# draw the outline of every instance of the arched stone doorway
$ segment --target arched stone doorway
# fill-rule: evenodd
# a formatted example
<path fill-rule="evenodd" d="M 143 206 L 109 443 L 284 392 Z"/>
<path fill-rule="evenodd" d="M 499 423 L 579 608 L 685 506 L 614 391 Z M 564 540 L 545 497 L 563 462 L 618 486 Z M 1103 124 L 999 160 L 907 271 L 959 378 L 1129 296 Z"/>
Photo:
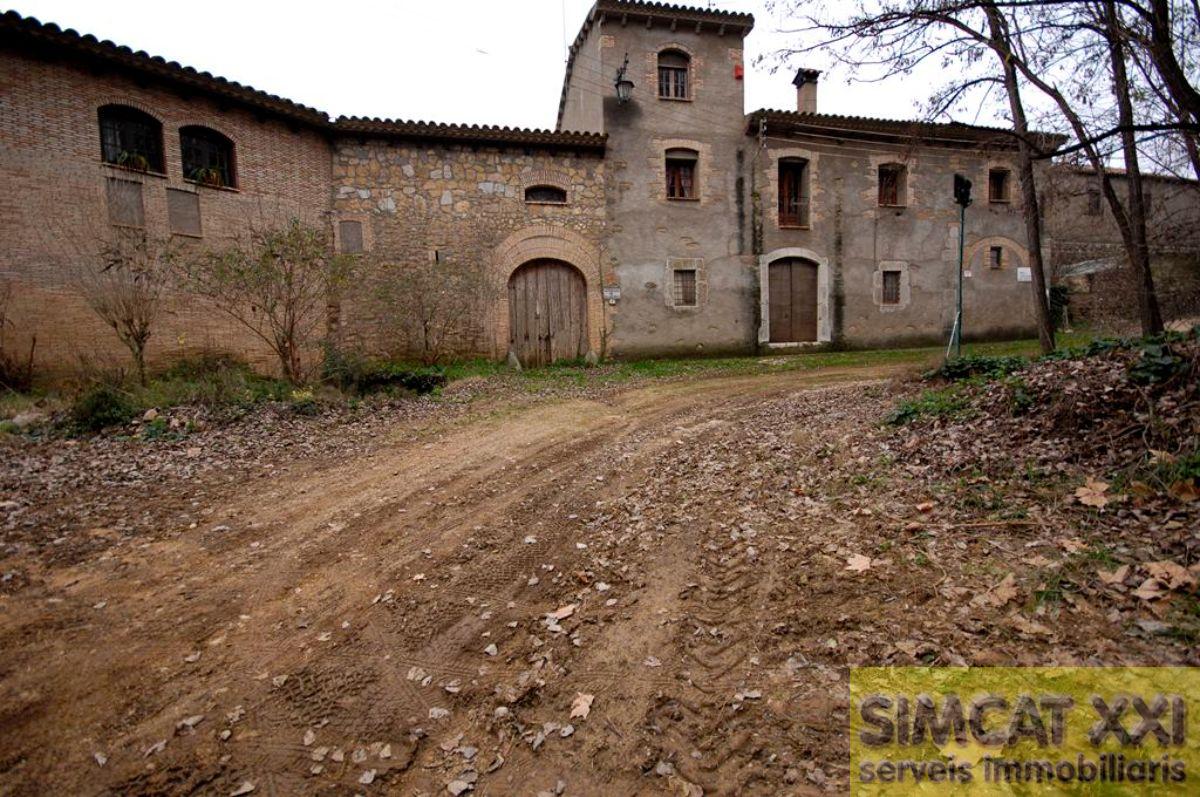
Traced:
<path fill-rule="evenodd" d="M 818 264 L 805 258 L 797 257 L 785 257 L 769 263 L 768 270 L 769 324 L 769 343 L 790 343 L 813 342 L 818 341 Z"/>
<path fill-rule="evenodd" d="M 574 267 L 563 261 L 551 259 L 536 259 L 525 263 L 514 271 L 508 280 L 509 328 L 509 347 L 524 367 L 547 365 L 557 360 L 579 359 L 587 354 L 589 345 L 586 285 L 583 275 Z"/>

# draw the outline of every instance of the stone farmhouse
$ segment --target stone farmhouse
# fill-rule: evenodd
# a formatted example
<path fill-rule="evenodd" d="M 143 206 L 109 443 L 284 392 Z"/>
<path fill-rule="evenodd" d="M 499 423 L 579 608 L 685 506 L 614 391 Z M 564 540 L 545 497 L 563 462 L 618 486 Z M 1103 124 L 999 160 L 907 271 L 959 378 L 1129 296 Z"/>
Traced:
<path fill-rule="evenodd" d="M 973 180 L 976 200 L 967 215 L 965 301 L 968 338 L 1026 335 L 1034 324 L 1013 139 L 1003 129 L 831 115 L 818 111 L 819 72 L 801 69 L 796 76 L 797 109 L 744 111 L 743 43 L 755 24 L 751 15 L 630 0 L 597 0 L 570 49 L 555 131 L 338 117 L 185 66 L 8 12 L 0 22 L 0 279 L 12 286 L 9 314 L 19 335 L 36 335 L 38 365 L 49 370 L 121 350 L 78 293 L 72 263 L 54 248 L 71 231 L 117 225 L 214 244 L 245 233 L 252 220 L 295 217 L 325 227 L 342 253 L 368 252 L 396 268 L 416 262 L 485 264 L 497 291 L 462 351 L 502 359 L 513 353 L 526 365 L 564 358 L 732 353 L 820 346 L 892 346 L 943 341 L 953 320 L 959 229 L 951 178 L 959 172 Z M 266 365 L 262 346 L 209 306 L 183 295 L 173 296 L 152 341 L 151 358 L 160 361 L 205 350 L 229 351 Z M 378 349 L 378 320 L 354 292 L 330 302 L 329 336 L 343 344 Z"/>

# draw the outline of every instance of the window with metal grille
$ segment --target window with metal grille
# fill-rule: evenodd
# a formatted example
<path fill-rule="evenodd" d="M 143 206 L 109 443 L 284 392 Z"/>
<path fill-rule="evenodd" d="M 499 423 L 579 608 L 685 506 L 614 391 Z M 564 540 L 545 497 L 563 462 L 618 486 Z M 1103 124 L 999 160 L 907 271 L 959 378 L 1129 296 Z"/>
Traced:
<path fill-rule="evenodd" d="M 1003 246 L 991 246 L 989 252 L 989 266 L 993 269 L 999 269 L 1003 267 Z"/>
<path fill-rule="evenodd" d="M 1089 189 L 1087 192 L 1087 215 L 1101 215 L 1101 198 L 1100 191 L 1095 189 Z"/>
<path fill-rule="evenodd" d="M 883 164 L 878 167 L 878 205 L 883 206 L 893 206 L 898 207 L 906 205 L 906 167 L 902 164 Z"/>
<path fill-rule="evenodd" d="M 98 108 L 98 114 L 102 154 L 102 160 L 107 163 L 138 171 L 164 172 L 162 125 L 150 115 L 132 107 L 117 105 L 107 105 Z"/>
<path fill-rule="evenodd" d="M 881 300 L 882 304 L 900 304 L 900 284 L 901 272 L 897 270 L 884 270 L 882 273 L 882 295 Z"/>
<path fill-rule="evenodd" d="M 697 305 L 697 271 L 693 269 L 675 269 L 673 273 L 673 302 L 675 307 L 689 307 Z"/>
<path fill-rule="evenodd" d="M 567 195 L 565 190 L 554 186 L 541 185 L 539 186 L 532 186 L 525 189 L 525 202 L 530 203 L 540 203 L 563 204 L 567 203 Z"/>
<path fill-rule="evenodd" d="M 115 178 L 109 178 L 106 182 L 106 189 L 109 217 L 110 221 L 113 225 L 140 228 L 145 226 L 142 184 L 134 181 Z"/>
<path fill-rule="evenodd" d="M 690 98 L 689 89 L 689 79 L 690 59 L 688 55 L 676 50 L 666 50 L 658 54 L 658 96 L 663 99 L 685 100 Z"/>
<path fill-rule="evenodd" d="M 166 193 L 167 197 L 168 221 L 171 232 L 175 234 L 197 237 L 202 236 L 199 196 L 195 191 L 187 191 L 176 189 L 167 189 Z"/>
<path fill-rule="evenodd" d="M 340 245 L 340 251 L 347 254 L 360 253 L 364 251 L 362 222 L 354 220 L 341 220 L 339 224 L 338 233 Z"/>
<path fill-rule="evenodd" d="M 991 169 L 989 172 L 989 202 L 996 203 L 1006 203 L 1010 201 L 1010 171 L 1006 169 Z"/>
<path fill-rule="evenodd" d="M 692 150 L 682 149 L 671 149 L 666 152 L 665 160 L 666 172 L 666 194 L 668 199 L 679 200 L 693 200 L 698 198 L 696 187 L 696 168 L 699 154 Z"/>
<path fill-rule="evenodd" d="M 187 126 L 180 129 L 180 144 L 184 178 L 202 185 L 218 187 L 236 187 L 236 180 L 233 141 L 215 130 L 199 126 Z"/>
<path fill-rule="evenodd" d="M 779 226 L 784 227 L 809 227 L 808 161 L 798 158 L 784 158 L 779 161 L 778 170 L 779 195 L 778 202 Z"/>

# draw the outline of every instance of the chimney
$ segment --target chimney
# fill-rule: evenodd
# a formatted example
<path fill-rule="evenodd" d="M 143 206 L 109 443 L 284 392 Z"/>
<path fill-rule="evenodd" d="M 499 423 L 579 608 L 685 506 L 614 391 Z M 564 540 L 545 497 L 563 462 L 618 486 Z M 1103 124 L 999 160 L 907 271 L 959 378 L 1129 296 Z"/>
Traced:
<path fill-rule="evenodd" d="M 818 79 L 821 72 L 817 70 L 801 68 L 792 83 L 797 87 L 797 111 L 801 113 L 817 113 L 817 101 Z"/>

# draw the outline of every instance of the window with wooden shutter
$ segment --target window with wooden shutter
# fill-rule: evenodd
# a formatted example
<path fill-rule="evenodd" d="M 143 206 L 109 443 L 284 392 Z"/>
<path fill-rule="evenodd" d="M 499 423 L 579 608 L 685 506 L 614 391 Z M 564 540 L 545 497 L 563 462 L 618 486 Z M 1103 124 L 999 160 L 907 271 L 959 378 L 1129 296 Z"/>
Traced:
<path fill-rule="evenodd" d="M 998 269 L 1002 268 L 1004 259 L 1002 246 L 991 246 L 989 252 L 989 266 L 993 269 Z"/>
<path fill-rule="evenodd" d="M 694 200 L 698 198 L 696 180 L 698 153 L 692 150 L 682 149 L 671 149 L 666 152 L 665 168 L 666 174 L 666 195 L 668 199 L 677 200 Z"/>
<path fill-rule="evenodd" d="M 119 105 L 108 105 L 98 108 L 98 115 L 103 162 L 137 171 L 165 172 L 164 166 L 161 124 L 153 117 L 135 108 Z"/>
<path fill-rule="evenodd" d="M 991 169 L 989 172 L 989 202 L 996 203 L 1005 203 L 1010 202 L 1010 180 L 1011 172 L 1006 169 Z"/>
<path fill-rule="evenodd" d="M 348 254 L 360 253 L 364 251 L 362 222 L 354 220 L 341 220 L 339 224 L 338 232 L 341 252 Z"/>
<path fill-rule="evenodd" d="M 878 205 L 883 206 L 901 207 L 907 205 L 906 188 L 906 167 L 902 164 L 883 164 L 878 167 Z"/>
<path fill-rule="evenodd" d="M 779 185 L 778 208 L 779 226 L 784 227 L 795 227 L 804 228 L 810 225 L 808 178 L 808 161 L 798 158 L 783 158 L 778 163 L 778 181 Z"/>
<path fill-rule="evenodd" d="M 168 220 L 171 233 L 176 234 L 197 237 L 202 236 L 199 197 L 194 191 L 185 191 L 177 189 L 167 189 L 167 198 Z"/>
<path fill-rule="evenodd" d="M 686 54 L 676 50 L 666 50 L 658 54 L 658 96 L 662 99 L 685 100 L 690 98 L 689 83 L 690 57 Z"/>
<path fill-rule="evenodd" d="M 145 226 L 143 195 L 142 183 L 116 178 L 109 178 L 106 182 L 106 190 L 109 218 L 111 223 L 118 226 L 135 227 L 141 228 Z"/>
<path fill-rule="evenodd" d="M 894 305 L 900 303 L 900 288 L 901 272 L 898 270 L 884 270 L 882 273 L 882 286 L 881 303 L 887 305 Z"/>
<path fill-rule="evenodd" d="M 693 269 L 675 269 L 673 273 L 673 302 L 676 307 L 692 307 L 697 305 L 697 271 Z"/>

